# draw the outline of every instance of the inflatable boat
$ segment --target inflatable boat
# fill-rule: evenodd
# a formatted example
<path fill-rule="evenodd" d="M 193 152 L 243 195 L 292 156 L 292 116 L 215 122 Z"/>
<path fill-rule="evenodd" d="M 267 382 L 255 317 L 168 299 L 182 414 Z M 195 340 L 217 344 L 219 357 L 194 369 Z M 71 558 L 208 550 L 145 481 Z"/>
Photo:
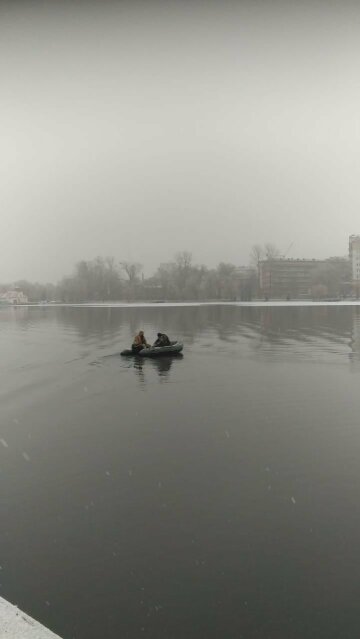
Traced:
<path fill-rule="evenodd" d="M 130 349 L 126 349 L 120 353 L 123 356 L 131 356 L 150 357 L 154 357 L 167 354 L 173 354 L 180 353 L 183 349 L 183 344 L 176 341 L 167 346 L 145 348 L 137 353 L 135 353 Z"/>

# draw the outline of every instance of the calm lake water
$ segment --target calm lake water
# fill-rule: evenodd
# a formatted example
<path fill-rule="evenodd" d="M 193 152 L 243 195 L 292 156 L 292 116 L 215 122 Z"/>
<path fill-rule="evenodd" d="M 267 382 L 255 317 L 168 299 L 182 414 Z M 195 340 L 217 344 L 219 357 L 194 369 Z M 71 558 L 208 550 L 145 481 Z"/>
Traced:
<path fill-rule="evenodd" d="M 360 583 L 360 307 L 328 307 L 248 308 L 232 306 L 157 307 L 153 308 L 24 308 L 0 310 L 0 594 L 67 639 L 186 639 L 355 639 L 360 633 L 358 602 Z M 140 327 L 151 341 L 158 329 L 185 342 L 184 357 L 137 362 L 117 355 Z"/>

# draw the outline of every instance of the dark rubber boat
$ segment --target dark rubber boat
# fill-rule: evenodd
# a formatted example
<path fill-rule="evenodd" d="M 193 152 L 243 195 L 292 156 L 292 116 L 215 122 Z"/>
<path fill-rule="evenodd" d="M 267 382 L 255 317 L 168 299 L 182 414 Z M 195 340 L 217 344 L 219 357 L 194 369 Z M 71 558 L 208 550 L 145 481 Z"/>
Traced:
<path fill-rule="evenodd" d="M 137 353 L 135 353 L 130 349 L 126 349 L 120 353 L 123 356 L 130 356 L 151 357 L 155 357 L 167 354 L 173 354 L 180 353 L 183 349 L 183 343 L 177 342 L 172 342 L 169 346 L 155 347 L 145 348 Z"/>

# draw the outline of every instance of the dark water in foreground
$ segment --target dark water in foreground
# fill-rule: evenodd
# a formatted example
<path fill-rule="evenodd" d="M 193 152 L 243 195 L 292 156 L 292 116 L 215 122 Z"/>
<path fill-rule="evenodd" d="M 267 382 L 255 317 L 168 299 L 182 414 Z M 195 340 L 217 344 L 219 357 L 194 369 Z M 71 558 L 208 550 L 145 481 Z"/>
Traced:
<path fill-rule="evenodd" d="M 0 309 L 0 594 L 67 639 L 149 638 L 156 639 L 353 639 L 360 635 L 358 600 L 360 584 L 360 308 L 246 308 L 220 307 L 142 308 L 138 309 L 40 308 Z M 142 326 L 150 339 L 159 328 L 185 342 L 184 358 L 143 361 L 141 366 L 116 354 Z"/>

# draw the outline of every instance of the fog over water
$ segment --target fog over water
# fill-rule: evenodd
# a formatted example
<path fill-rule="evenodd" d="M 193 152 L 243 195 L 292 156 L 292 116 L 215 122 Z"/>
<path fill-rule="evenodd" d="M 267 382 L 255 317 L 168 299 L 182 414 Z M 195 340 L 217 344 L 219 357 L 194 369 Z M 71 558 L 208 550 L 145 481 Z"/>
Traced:
<path fill-rule="evenodd" d="M 2 249 L 0 256 L 1 281 L 27 279 L 54 280 L 69 272 L 77 259 L 90 259 L 98 255 L 114 255 L 117 259 L 141 261 L 148 276 L 157 265 L 180 250 L 192 251 L 196 261 L 213 266 L 220 261 L 246 264 L 253 243 L 275 242 L 283 253 L 293 241 L 290 257 L 323 257 L 346 254 L 348 233 L 357 232 L 359 204 L 358 167 L 360 89 L 357 75 L 360 62 L 360 6 L 353 2 L 191 2 L 148 2 L 0 2 L 1 123 L 0 136 Z"/>

